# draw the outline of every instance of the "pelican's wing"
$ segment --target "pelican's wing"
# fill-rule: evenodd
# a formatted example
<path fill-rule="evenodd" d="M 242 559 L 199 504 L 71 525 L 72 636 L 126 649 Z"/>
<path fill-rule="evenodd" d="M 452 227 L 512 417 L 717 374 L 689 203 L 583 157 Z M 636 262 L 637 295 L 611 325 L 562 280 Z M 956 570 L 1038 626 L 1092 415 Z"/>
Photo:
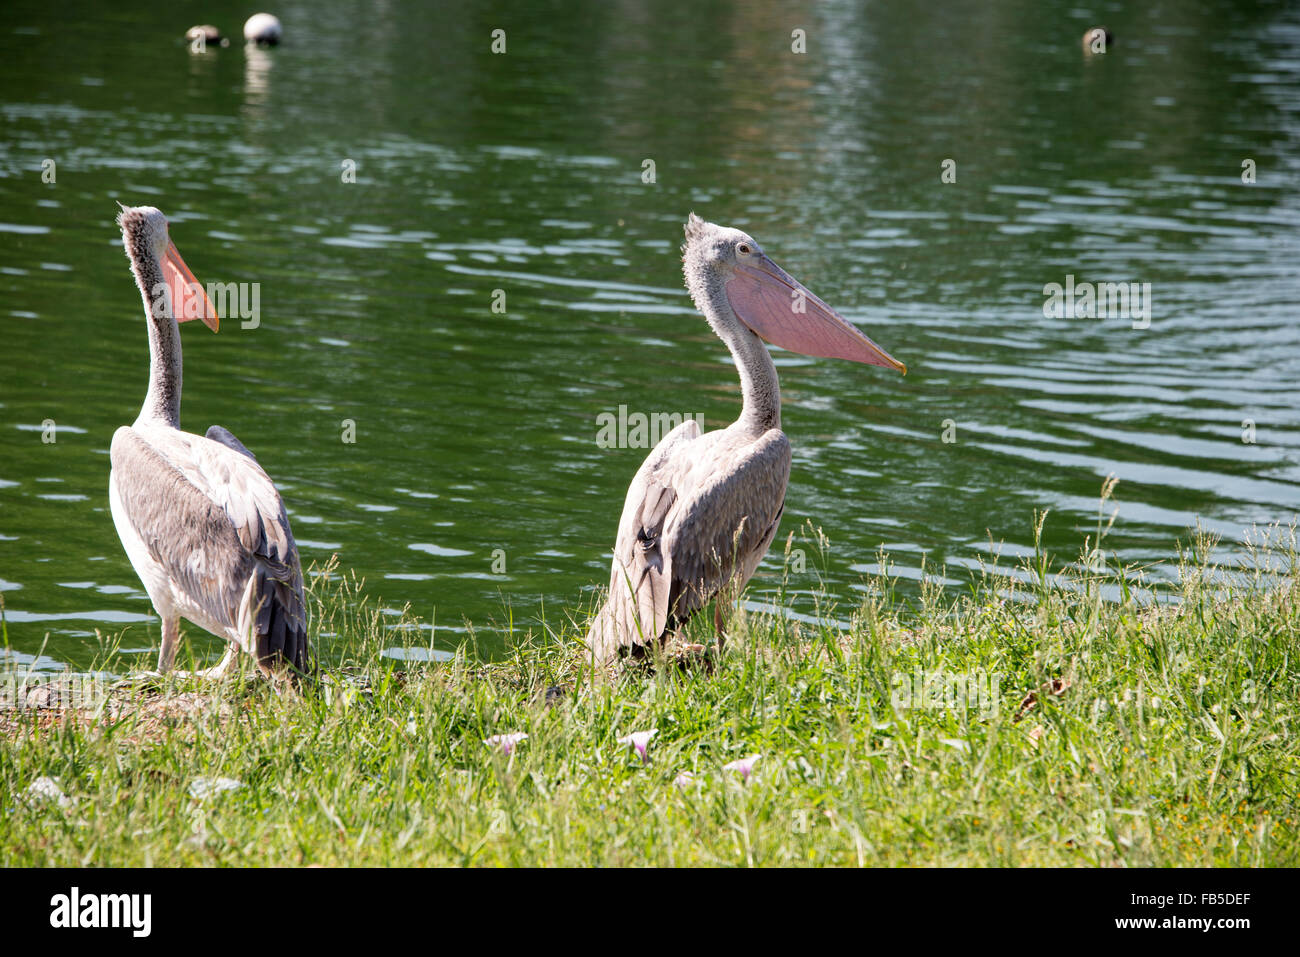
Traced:
<path fill-rule="evenodd" d="M 689 420 L 664 439 L 642 466 L 628 491 L 616 545 L 608 597 L 593 621 L 586 639 L 597 661 L 611 661 L 623 648 L 654 643 L 673 622 L 681 622 L 709 600 L 739 567 L 746 579 L 769 543 L 782 508 L 789 475 L 790 455 L 788 440 L 779 430 L 771 430 L 756 441 L 732 444 L 725 440 L 703 443 L 695 421 Z"/>
<path fill-rule="evenodd" d="M 237 439 L 222 429 L 239 448 L 166 427 L 122 427 L 115 432 L 110 455 L 124 514 L 156 560 L 178 586 L 216 622 L 237 631 L 251 631 L 258 659 L 282 656 L 291 664 L 305 670 L 308 649 L 300 563 L 284 505 L 271 479 Z"/>
<path fill-rule="evenodd" d="M 256 458 L 250 450 L 229 430 L 219 425 L 211 425 L 205 434 L 206 438 L 231 448 L 256 462 Z"/>
<path fill-rule="evenodd" d="M 790 472 L 791 450 L 787 437 L 780 429 L 771 429 L 755 441 L 730 447 L 721 443 L 715 450 L 707 467 L 695 462 L 688 475 L 693 494 L 680 496 L 677 507 L 670 512 L 663 536 L 665 550 L 671 555 L 673 586 L 671 615 L 682 622 L 705 604 L 735 575 L 743 588 L 770 545 L 783 510 Z"/>
<path fill-rule="evenodd" d="M 662 631 L 667 617 L 671 585 L 670 569 L 665 556 L 658 547 L 659 533 L 676 498 L 676 491 L 663 475 L 676 452 L 700 438 L 700 429 L 696 419 L 688 418 L 666 435 L 646 458 L 628 489 L 615 545 L 609 590 L 605 602 L 592 621 L 586 640 L 597 661 L 609 661 L 623 648 L 652 642 Z M 642 536 L 645 529 L 654 530 L 653 548 L 646 550 Z"/>

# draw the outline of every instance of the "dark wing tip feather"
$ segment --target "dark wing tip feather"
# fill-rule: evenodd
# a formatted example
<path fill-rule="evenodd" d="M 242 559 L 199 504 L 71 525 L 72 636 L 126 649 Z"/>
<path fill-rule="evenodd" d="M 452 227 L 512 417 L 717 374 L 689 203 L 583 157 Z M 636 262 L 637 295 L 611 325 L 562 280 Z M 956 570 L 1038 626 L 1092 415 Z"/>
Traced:
<path fill-rule="evenodd" d="M 264 667 L 274 669 L 277 665 L 286 664 L 299 673 L 307 673 L 309 661 L 309 644 L 305 609 L 300 586 L 301 576 L 294 576 L 289 580 L 282 580 L 275 576 L 269 568 L 261 567 L 258 572 L 257 586 L 262 597 L 255 623 L 257 639 L 257 658 Z"/>

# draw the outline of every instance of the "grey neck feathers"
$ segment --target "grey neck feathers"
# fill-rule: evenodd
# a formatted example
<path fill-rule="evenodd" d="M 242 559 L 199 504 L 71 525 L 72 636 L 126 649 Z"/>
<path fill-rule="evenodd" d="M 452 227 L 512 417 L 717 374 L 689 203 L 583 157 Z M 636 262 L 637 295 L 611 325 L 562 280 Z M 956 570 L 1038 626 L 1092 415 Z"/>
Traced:
<path fill-rule="evenodd" d="M 779 382 L 776 368 L 763 341 L 740 320 L 726 297 L 725 284 L 719 275 L 709 270 L 688 274 L 688 283 L 692 296 L 714 330 L 727 346 L 739 371 L 743 400 L 742 413 L 736 424 L 755 436 L 781 426 Z"/>
<path fill-rule="evenodd" d="M 139 248 L 146 244 L 142 241 L 133 248 L 132 265 L 142 296 L 146 312 L 150 352 L 150 373 L 148 390 L 137 421 L 158 421 L 178 428 L 182 380 L 182 358 L 178 325 L 165 297 L 165 282 L 158 258 L 151 249 Z"/>

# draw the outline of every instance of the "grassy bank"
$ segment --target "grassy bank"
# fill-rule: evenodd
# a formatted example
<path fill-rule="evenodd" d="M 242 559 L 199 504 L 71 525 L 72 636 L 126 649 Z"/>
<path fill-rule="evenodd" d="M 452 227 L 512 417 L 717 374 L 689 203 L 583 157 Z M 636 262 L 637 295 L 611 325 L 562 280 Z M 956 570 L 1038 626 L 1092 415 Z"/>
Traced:
<path fill-rule="evenodd" d="M 399 642 L 348 576 L 319 575 L 313 581 L 314 628 L 346 652 L 314 691 L 281 697 L 259 682 L 211 691 L 178 681 L 160 690 L 115 693 L 90 711 L 28 710 L 0 712 L 0 857 L 5 865 L 338 864 L 623 865 L 644 864 L 1299 865 L 1300 715 L 1300 605 L 1294 531 L 1230 576 L 1209 564 L 1204 540 L 1180 560 L 1181 582 L 1164 590 L 1134 589 L 1134 571 L 1071 563 L 1054 575 L 1050 556 L 1034 556 L 1012 577 L 990 571 L 960 589 L 927 587 L 921 600 L 905 602 L 882 577 L 858 610 L 822 608 L 823 626 L 753 613 L 736 623 L 733 638 L 712 672 L 669 667 L 623 671 L 609 682 L 588 682 L 574 626 L 517 636 L 509 659 L 483 666 L 467 654 L 439 663 L 400 662 L 378 653 Z M 618 738 L 651 729 L 646 762 Z M 529 736 L 508 753 L 484 740 L 517 731 Z M 755 755 L 750 774 L 725 766 Z"/>

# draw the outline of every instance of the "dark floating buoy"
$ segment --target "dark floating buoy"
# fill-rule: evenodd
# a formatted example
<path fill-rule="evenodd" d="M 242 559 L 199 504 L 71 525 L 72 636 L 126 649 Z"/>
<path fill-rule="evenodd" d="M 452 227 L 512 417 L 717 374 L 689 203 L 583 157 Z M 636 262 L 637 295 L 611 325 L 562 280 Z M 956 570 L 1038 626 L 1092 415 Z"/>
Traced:
<path fill-rule="evenodd" d="M 260 46 L 275 46 L 280 42 L 282 34 L 281 24 L 276 16 L 266 13 L 256 13 L 245 22 L 243 31 L 246 42 L 255 43 Z"/>
<path fill-rule="evenodd" d="M 229 45 L 229 40 L 222 35 L 217 27 L 209 24 L 192 26 L 185 34 L 185 39 L 189 41 L 194 52 L 202 52 L 206 47 L 211 46 L 225 47 Z"/>
<path fill-rule="evenodd" d="M 1113 35 L 1107 28 L 1099 26 L 1088 29 L 1084 34 L 1081 43 L 1085 55 L 1097 55 L 1106 54 L 1113 42 Z"/>

